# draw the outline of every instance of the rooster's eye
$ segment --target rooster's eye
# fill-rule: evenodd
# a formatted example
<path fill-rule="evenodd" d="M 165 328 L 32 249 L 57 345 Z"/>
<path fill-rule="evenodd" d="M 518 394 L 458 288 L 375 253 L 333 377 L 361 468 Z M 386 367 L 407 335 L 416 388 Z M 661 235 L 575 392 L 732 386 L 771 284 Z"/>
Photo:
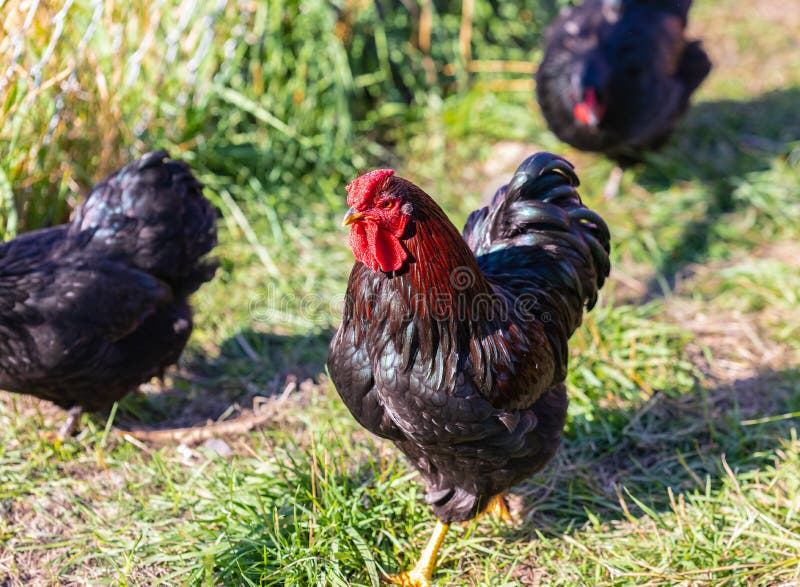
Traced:
<path fill-rule="evenodd" d="M 380 207 L 386 209 L 393 207 L 394 203 L 394 200 L 386 200 L 380 204 Z"/>

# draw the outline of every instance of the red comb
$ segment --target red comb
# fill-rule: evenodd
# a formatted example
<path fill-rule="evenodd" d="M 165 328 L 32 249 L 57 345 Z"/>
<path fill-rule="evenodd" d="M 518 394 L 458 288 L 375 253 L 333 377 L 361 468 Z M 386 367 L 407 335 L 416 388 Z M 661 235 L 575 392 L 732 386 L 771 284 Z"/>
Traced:
<path fill-rule="evenodd" d="M 395 174 L 394 170 L 388 169 L 378 169 L 360 176 L 353 180 L 346 188 L 348 194 L 347 199 L 348 205 L 357 209 L 367 204 L 380 184 L 387 178 Z"/>

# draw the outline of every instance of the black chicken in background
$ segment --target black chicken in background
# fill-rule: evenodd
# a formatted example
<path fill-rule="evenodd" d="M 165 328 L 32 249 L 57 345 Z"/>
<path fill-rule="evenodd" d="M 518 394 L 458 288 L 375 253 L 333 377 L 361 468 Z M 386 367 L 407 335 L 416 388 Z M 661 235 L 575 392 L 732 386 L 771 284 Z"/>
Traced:
<path fill-rule="evenodd" d="M 688 41 L 684 36 L 691 0 L 588 0 L 583 4 L 565 11 L 547 30 L 544 58 L 536 74 L 536 91 L 539 104 L 549 127 L 561 140 L 581 150 L 602 152 L 622 166 L 638 161 L 644 151 L 658 148 L 666 142 L 679 118 L 687 110 L 690 97 L 710 72 L 711 64 L 699 41 Z M 613 197 L 618 190 L 622 172 L 618 166 L 606 187 L 606 197 Z"/>
<path fill-rule="evenodd" d="M 187 297 L 214 276 L 217 263 L 203 258 L 217 243 L 215 211 L 202 192 L 202 187 L 184 162 L 168 161 L 166 151 L 150 152 L 95 186 L 71 223 L 31 232 L 0 245 L 0 389 L 48 400 L 71 412 L 59 435 L 71 433 L 83 410 L 102 410 L 177 361 L 192 331 L 192 311 Z"/>

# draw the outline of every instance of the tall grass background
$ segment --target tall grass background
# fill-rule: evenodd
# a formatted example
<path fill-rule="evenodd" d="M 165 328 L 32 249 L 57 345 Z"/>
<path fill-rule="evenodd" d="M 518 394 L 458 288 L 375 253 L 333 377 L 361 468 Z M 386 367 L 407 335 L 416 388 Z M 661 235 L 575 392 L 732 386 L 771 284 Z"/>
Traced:
<path fill-rule="evenodd" d="M 509 78 L 507 61 L 520 61 L 510 77 L 529 78 L 530 48 L 538 45 L 543 26 L 556 10 L 555 3 L 537 0 L 492 2 L 323 0 L 211 1 L 141 0 L 125 3 L 106 0 L 0 2 L 0 237 L 64 221 L 91 183 L 149 149 L 165 148 L 190 162 L 226 206 L 245 203 L 258 193 L 257 208 L 275 218 L 290 218 L 300 200 L 308 207 L 330 198 L 343 181 L 359 169 L 392 156 L 386 148 L 424 116 L 431 104 L 468 89 L 470 71 L 499 72 Z"/>

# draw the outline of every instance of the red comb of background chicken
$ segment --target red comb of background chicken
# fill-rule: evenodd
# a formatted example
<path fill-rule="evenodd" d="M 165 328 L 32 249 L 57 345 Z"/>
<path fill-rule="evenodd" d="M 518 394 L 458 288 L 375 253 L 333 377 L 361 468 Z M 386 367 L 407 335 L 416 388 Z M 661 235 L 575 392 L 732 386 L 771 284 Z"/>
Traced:
<path fill-rule="evenodd" d="M 347 199 L 348 205 L 358 210 L 367 205 L 379 185 L 387 178 L 395 174 L 394 170 L 388 169 L 378 169 L 360 176 L 353 180 L 346 188 L 348 194 Z"/>
<path fill-rule="evenodd" d="M 576 120 L 587 125 L 595 125 L 599 122 L 599 118 L 602 114 L 603 108 L 601 108 L 597 100 L 595 90 L 591 88 L 586 89 L 585 101 L 577 104 L 573 110 L 573 114 Z"/>

